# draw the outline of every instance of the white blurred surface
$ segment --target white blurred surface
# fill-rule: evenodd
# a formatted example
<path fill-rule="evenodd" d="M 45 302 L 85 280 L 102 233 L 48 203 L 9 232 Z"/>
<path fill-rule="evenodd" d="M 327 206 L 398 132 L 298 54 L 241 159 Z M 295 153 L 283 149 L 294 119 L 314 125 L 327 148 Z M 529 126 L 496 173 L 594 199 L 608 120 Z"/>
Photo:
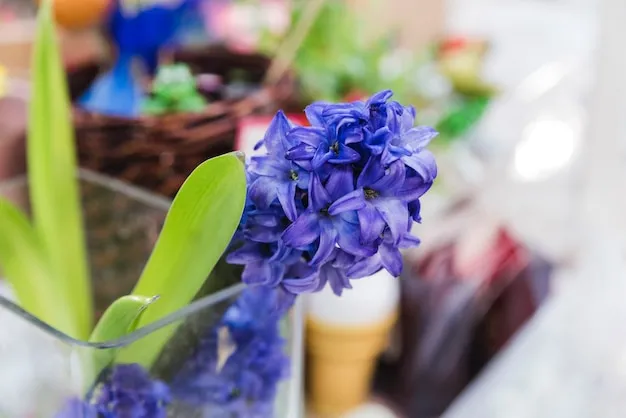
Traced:
<path fill-rule="evenodd" d="M 562 227 L 569 228 L 571 258 L 569 269 L 561 271 L 562 281 L 559 288 L 524 329 L 446 413 L 444 418 L 596 418 L 623 418 L 626 404 L 626 335 L 623 331 L 626 320 L 626 270 L 623 211 L 623 145 L 626 133 L 623 111 L 626 107 L 626 57 L 622 54 L 626 14 L 626 3 L 622 0 L 603 0 L 603 10 L 599 51 L 594 60 L 598 76 L 589 104 L 589 122 L 582 146 L 584 158 L 570 185 L 579 186 L 570 192 L 570 207 L 560 206 L 572 213 Z M 545 193 L 542 205 L 559 197 Z M 543 238 L 555 230 L 546 229 Z"/>
<path fill-rule="evenodd" d="M 399 282 L 385 270 L 381 271 L 369 277 L 351 281 L 353 288 L 343 292 L 341 297 L 335 296 L 330 286 L 326 286 L 322 291 L 305 296 L 307 315 L 316 320 L 328 324 L 336 325 L 357 326 L 375 324 L 387 320 L 396 310 L 400 295 Z"/>

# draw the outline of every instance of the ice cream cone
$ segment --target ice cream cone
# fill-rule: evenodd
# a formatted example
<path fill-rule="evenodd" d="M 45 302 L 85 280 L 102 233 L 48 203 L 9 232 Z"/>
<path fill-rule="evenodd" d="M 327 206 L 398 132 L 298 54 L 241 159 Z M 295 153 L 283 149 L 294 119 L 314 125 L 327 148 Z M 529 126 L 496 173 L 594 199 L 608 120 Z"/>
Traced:
<path fill-rule="evenodd" d="M 386 348 L 390 332 L 397 317 L 393 314 L 379 323 L 363 326 L 336 326 L 325 324 L 310 318 L 307 322 L 307 342 L 309 354 L 307 374 L 310 397 L 309 402 L 314 412 L 323 417 L 334 417 L 339 416 L 361 405 L 368 397 L 376 359 L 381 352 Z"/>
<path fill-rule="evenodd" d="M 399 281 L 384 270 L 372 276 L 354 281 L 352 289 L 345 291 L 339 298 L 328 288 L 308 297 L 307 331 L 306 340 L 308 356 L 307 372 L 309 403 L 312 410 L 321 417 L 337 417 L 359 406 L 367 400 L 377 358 L 385 349 L 397 316 L 399 293 Z"/>

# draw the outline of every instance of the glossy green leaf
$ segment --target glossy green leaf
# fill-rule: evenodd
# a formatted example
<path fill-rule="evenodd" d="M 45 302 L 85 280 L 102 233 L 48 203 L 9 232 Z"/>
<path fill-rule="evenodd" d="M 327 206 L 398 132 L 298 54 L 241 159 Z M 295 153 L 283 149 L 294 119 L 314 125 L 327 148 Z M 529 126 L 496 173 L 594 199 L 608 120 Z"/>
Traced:
<path fill-rule="evenodd" d="M 133 293 L 141 295 L 159 295 L 159 301 L 141 317 L 140 327 L 164 317 L 189 304 L 194 298 L 225 250 L 238 226 L 244 208 L 246 195 L 246 182 L 244 166 L 239 154 L 227 154 L 206 161 L 196 168 L 181 187 L 167 215 L 165 223 L 152 254 Z M 139 363 L 149 367 L 175 329 L 170 327 L 144 338 L 126 349 L 120 351 L 117 361 L 127 363 Z"/>
<path fill-rule="evenodd" d="M 12 286 L 22 308 L 60 330 L 70 335 L 76 332 L 75 323 L 65 303 L 61 303 L 61 297 L 50 275 L 50 270 L 39 242 L 36 232 L 32 227 L 24 214 L 10 202 L 0 198 L 0 254 L 0 264 L 4 276 Z"/>
<path fill-rule="evenodd" d="M 40 6 L 34 52 L 32 75 L 32 91 L 27 146 L 29 188 L 34 225 L 51 268 L 51 279 L 63 295 L 58 301 L 71 309 L 77 325 L 77 331 L 70 336 L 87 339 L 92 326 L 92 306 L 86 254 L 82 225 L 82 216 L 77 178 L 76 154 L 71 116 L 71 107 L 52 14 L 52 0 L 44 0 Z"/>
<path fill-rule="evenodd" d="M 91 335 L 88 341 L 93 343 L 113 341 L 131 333 L 136 330 L 142 315 L 151 304 L 159 299 L 156 297 L 148 297 L 133 295 L 122 297 L 109 306 L 98 322 Z M 103 349 L 96 352 L 91 359 L 92 363 L 90 369 L 94 378 L 106 367 L 114 361 L 115 355 L 118 349 Z M 91 383 L 93 379 L 85 379 Z"/>

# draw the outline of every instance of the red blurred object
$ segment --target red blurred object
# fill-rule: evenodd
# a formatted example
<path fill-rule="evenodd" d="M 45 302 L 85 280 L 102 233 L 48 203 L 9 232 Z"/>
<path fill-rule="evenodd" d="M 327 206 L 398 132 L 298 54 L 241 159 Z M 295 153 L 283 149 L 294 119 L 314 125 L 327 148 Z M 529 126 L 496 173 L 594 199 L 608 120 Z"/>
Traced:
<path fill-rule="evenodd" d="M 362 91 L 357 90 L 353 90 L 345 96 L 344 101 L 347 102 L 352 102 L 366 100 L 369 96 L 368 94 Z"/>
<path fill-rule="evenodd" d="M 415 265 L 406 266 L 403 278 L 399 330 L 401 344 L 397 358 L 381 362 L 376 388 L 402 413 L 411 418 L 429 418 L 440 416 L 454 399 L 535 312 L 545 297 L 551 271 L 551 266 L 516 240 L 504 229 L 499 229 L 489 244 L 468 263 L 460 263 L 457 243 L 446 244 L 417 260 Z"/>
<path fill-rule="evenodd" d="M 469 40 L 465 37 L 458 36 L 454 37 L 447 38 L 442 41 L 439 46 L 439 53 L 445 53 L 460 50 L 464 48 L 469 44 Z"/>

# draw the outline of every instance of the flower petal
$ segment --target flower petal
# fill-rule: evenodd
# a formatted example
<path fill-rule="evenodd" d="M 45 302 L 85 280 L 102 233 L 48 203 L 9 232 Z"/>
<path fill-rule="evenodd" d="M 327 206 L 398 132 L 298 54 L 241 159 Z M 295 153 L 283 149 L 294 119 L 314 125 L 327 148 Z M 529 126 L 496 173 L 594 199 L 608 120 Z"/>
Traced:
<path fill-rule="evenodd" d="M 364 138 L 364 132 L 363 128 L 359 122 L 351 122 L 345 124 L 338 127 L 338 138 L 340 138 L 344 144 L 352 144 L 362 142 Z"/>
<path fill-rule="evenodd" d="M 439 134 L 434 128 L 427 126 L 419 126 L 411 129 L 406 132 L 402 135 L 402 140 L 404 147 L 408 149 L 413 152 L 419 152 L 429 144 L 431 140 L 435 138 Z"/>
<path fill-rule="evenodd" d="M 329 206 L 333 202 L 329 194 L 322 184 L 321 180 L 317 174 L 313 174 L 311 178 L 309 189 L 309 206 L 313 211 L 317 212 Z"/>
<path fill-rule="evenodd" d="M 400 189 L 405 182 L 406 170 L 405 165 L 400 161 L 396 161 L 388 167 L 384 176 L 371 185 L 371 188 L 383 195 L 393 195 L 396 190 Z"/>
<path fill-rule="evenodd" d="M 385 224 L 384 220 L 375 207 L 369 205 L 357 212 L 360 226 L 361 240 L 364 243 L 371 243 L 378 239 L 384 230 Z"/>
<path fill-rule="evenodd" d="M 305 144 L 317 148 L 321 143 L 328 142 L 326 129 L 318 127 L 303 127 L 299 126 L 294 128 L 289 132 L 288 136 L 291 142 L 296 146 L 301 144 Z"/>
<path fill-rule="evenodd" d="M 335 164 L 346 164 L 356 162 L 360 160 L 361 156 L 358 152 L 346 145 L 338 142 L 338 153 L 332 153 L 330 159 L 329 157 L 328 162 Z"/>
<path fill-rule="evenodd" d="M 337 268 L 341 268 L 345 269 L 350 266 L 354 264 L 355 260 L 355 256 L 348 253 L 340 249 L 337 249 L 333 258 L 332 266 Z"/>
<path fill-rule="evenodd" d="M 287 217 L 291 222 L 295 221 L 298 216 L 295 201 L 296 182 L 292 181 L 277 183 L 276 191 L 278 199 Z"/>
<path fill-rule="evenodd" d="M 278 111 L 272 120 L 264 136 L 263 142 L 270 155 L 280 158 L 282 158 L 290 147 L 286 139 L 286 135 L 292 126 L 283 111 Z"/>
<path fill-rule="evenodd" d="M 323 265 L 320 271 L 320 275 L 324 277 L 324 281 L 329 283 L 334 294 L 338 296 L 342 295 L 344 289 L 351 289 L 352 287 L 350 283 L 343 270 L 335 267 L 330 263 Z"/>
<path fill-rule="evenodd" d="M 422 178 L 417 176 L 407 178 L 401 188 L 395 192 L 396 197 L 406 202 L 414 201 L 418 199 L 424 195 L 432 186 L 433 182 L 427 182 Z"/>
<path fill-rule="evenodd" d="M 287 277 L 282 282 L 282 286 L 289 292 L 295 294 L 310 293 L 316 291 L 319 286 L 319 271 L 304 265 L 304 267 L 300 266 L 295 270 L 288 271 Z"/>
<path fill-rule="evenodd" d="M 434 181 L 437 175 L 437 165 L 433 154 L 427 150 L 423 150 L 420 152 L 410 156 L 402 157 L 402 161 L 409 167 L 413 169 L 426 181 Z"/>
<path fill-rule="evenodd" d="M 278 181 L 274 178 L 262 176 L 257 179 L 249 186 L 248 193 L 250 198 L 258 208 L 263 210 L 268 209 L 277 196 L 277 185 Z"/>
<path fill-rule="evenodd" d="M 300 144 L 287 151 L 285 155 L 287 159 L 297 161 L 304 161 L 313 159 L 315 155 L 317 148 L 311 146 L 306 144 Z"/>
<path fill-rule="evenodd" d="M 411 248 L 419 246 L 421 242 L 420 239 L 414 236 L 409 233 L 405 233 L 399 245 L 399 248 Z"/>
<path fill-rule="evenodd" d="M 253 225 L 246 228 L 245 233 L 246 239 L 256 242 L 263 243 L 272 243 L 277 242 L 280 238 L 283 231 L 282 228 L 276 227 L 266 227 L 259 225 Z"/>
<path fill-rule="evenodd" d="M 284 243 L 293 248 L 300 248 L 308 245 L 314 242 L 319 237 L 320 231 L 318 215 L 312 212 L 305 212 L 298 217 L 295 222 L 288 227 L 284 232 L 282 236 Z"/>
<path fill-rule="evenodd" d="M 415 201 L 409 203 L 408 206 L 409 211 L 411 216 L 414 222 L 421 223 L 422 220 L 421 215 L 421 204 L 419 200 L 415 200 Z"/>
<path fill-rule="evenodd" d="M 251 158 L 248 169 L 253 173 L 262 176 L 266 176 L 278 178 L 284 176 L 285 170 L 289 168 L 289 163 L 282 159 L 278 159 L 271 156 L 255 156 Z"/>
<path fill-rule="evenodd" d="M 359 231 L 359 226 L 349 223 L 341 221 L 334 221 L 335 228 L 338 230 L 337 242 L 340 248 L 346 252 L 355 256 L 364 257 L 368 257 L 373 255 L 376 253 L 376 249 L 372 242 L 361 242 Z"/>
<path fill-rule="evenodd" d="M 383 266 L 391 275 L 395 277 L 399 277 L 402 271 L 403 263 L 401 254 L 399 250 L 394 246 L 382 244 L 379 249 L 380 259 Z"/>
<path fill-rule="evenodd" d="M 324 118 L 323 120 L 322 114 L 326 106 L 329 104 L 325 102 L 316 102 L 307 106 L 304 111 L 307 118 L 309 122 L 312 126 L 320 127 L 325 125 Z"/>
<path fill-rule="evenodd" d="M 326 183 L 325 187 L 333 201 L 338 199 L 354 190 L 354 180 L 353 171 L 350 166 L 333 166 L 333 168 Z"/>
<path fill-rule="evenodd" d="M 323 264 L 329 260 L 334 251 L 337 238 L 337 233 L 331 221 L 327 219 L 324 219 L 319 222 L 320 228 L 320 239 L 318 248 L 309 264 L 313 266 Z"/>
<path fill-rule="evenodd" d="M 391 198 L 379 198 L 374 201 L 374 204 L 390 230 L 394 245 L 398 245 L 402 237 L 407 230 L 407 223 L 409 216 L 407 204 L 397 199 Z"/>
<path fill-rule="evenodd" d="M 281 224 L 280 219 L 282 216 L 275 212 L 273 213 L 271 212 L 272 208 L 270 208 L 270 211 L 254 211 L 249 213 L 250 223 L 255 225 L 259 225 L 265 227 L 275 227 Z M 279 210 L 279 208 L 275 208 Z"/>
<path fill-rule="evenodd" d="M 327 144 L 321 144 L 317 149 L 311 161 L 312 166 L 315 171 L 329 161 L 333 154 L 328 148 Z"/>
<path fill-rule="evenodd" d="M 249 242 L 247 242 L 241 247 L 233 251 L 228 254 L 226 259 L 228 263 L 238 265 L 245 265 L 253 262 L 265 260 L 259 248 L 258 244 Z"/>
<path fill-rule="evenodd" d="M 349 268 L 347 269 L 346 274 L 348 278 L 353 279 L 359 279 L 368 277 L 378 272 L 383 268 L 379 253 L 375 255 L 364 259 L 359 261 Z"/>
<path fill-rule="evenodd" d="M 341 198 L 337 199 L 329 208 L 329 214 L 334 216 L 335 215 L 349 211 L 359 210 L 365 208 L 366 204 L 365 195 L 364 197 L 363 189 L 358 189 L 354 191 L 345 195 Z"/>
<path fill-rule="evenodd" d="M 374 133 L 370 133 L 369 131 L 365 130 L 365 143 L 366 147 L 370 149 L 373 155 L 381 155 L 387 145 L 391 139 L 391 132 L 388 127 L 384 127 L 379 129 Z"/>
<path fill-rule="evenodd" d="M 389 89 L 387 89 L 376 93 L 369 98 L 366 103 L 367 107 L 374 105 L 386 103 L 393 95 L 393 91 Z"/>
<path fill-rule="evenodd" d="M 282 264 L 259 261 L 246 265 L 242 274 L 242 281 L 247 284 L 252 285 L 269 285 L 276 286 L 282 279 L 284 274 L 285 268 Z"/>
<path fill-rule="evenodd" d="M 380 158 L 374 157 L 370 157 L 363 170 L 359 176 L 356 187 L 361 188 L 370 186 L 380 179 L 385 175 L 385 171 L 380 161 Z"/>

